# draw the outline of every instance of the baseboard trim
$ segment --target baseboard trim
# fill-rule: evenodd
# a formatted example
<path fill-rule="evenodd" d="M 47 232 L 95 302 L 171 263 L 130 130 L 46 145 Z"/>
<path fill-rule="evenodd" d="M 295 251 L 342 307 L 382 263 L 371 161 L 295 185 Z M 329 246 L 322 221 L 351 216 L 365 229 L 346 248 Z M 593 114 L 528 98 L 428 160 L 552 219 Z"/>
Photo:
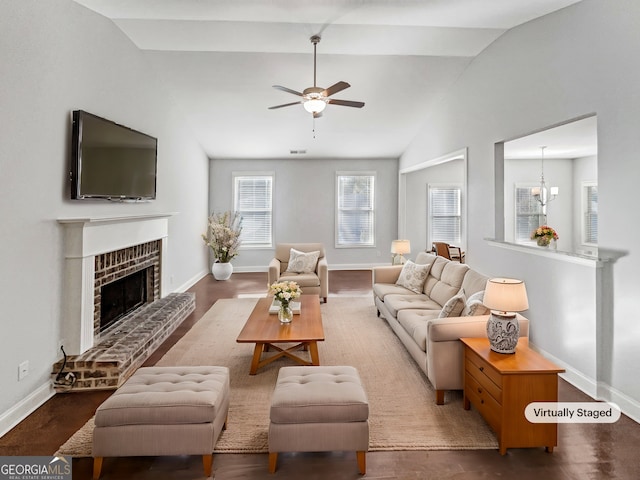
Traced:
<path fill-rule="evenodd" d="M 170 292 L 173 293 L 184 293 L 193 286 L 200 280 L 210 273 L 209 271 L 203 270 L 184 283 L 180 286 Z"/>
<path fill-rule="evenodd" d="M 559 374 L 563 379 L 596 400 L 613 402 L 619 406 L 623 414 L 640 424 L 640 404 L 635 400 L 617 390 L 611 386 L 595 380 L 585 375 L 551 354 L 539 348 L 534 345 L 530 345 L 532 349 L 536 351 L 553 362 L 565 369 L 565 373 Z"/>
<path fill-rule="evenodd" d="M 25 398 L 5 412 L 0 417 L 0 438 L 6 434 L 48 400 L 56 394 L 50 381 L 48 381 L 39 387 Z"/>

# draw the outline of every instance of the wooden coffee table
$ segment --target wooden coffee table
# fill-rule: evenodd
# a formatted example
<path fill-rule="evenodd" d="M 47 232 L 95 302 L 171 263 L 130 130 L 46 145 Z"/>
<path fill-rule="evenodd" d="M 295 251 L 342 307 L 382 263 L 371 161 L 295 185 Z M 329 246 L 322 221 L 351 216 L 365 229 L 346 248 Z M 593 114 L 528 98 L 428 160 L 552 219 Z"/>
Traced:
<path fill-rule="evenodd" d="M 254 352 L 250 368 L 250 374 L 255 375 L 258 369 L 284 356 L 289 358 L 302 365 L 320 365 L 317 342 L 325 341 L 318 295 L 302 295 L 300 299 L 301 305 L 301 314 L 294 314 L 293 321 L 289 324 L 281 324 L 277 314 L 269 314 L 269 308 L 273 302 L 273 297 L 260 298 L 246 322 L 236 341 L 240 343 L 255 343 Z M 311 361 L 305 359 L 292 353 L 300 349 L 309 350 Z M 272 349 L 279 353 L 261 360 L 262 354 Z M 288 348 L 282 348 L 274 344 L 280 343 L 295 343 L 295 345 Z"/>

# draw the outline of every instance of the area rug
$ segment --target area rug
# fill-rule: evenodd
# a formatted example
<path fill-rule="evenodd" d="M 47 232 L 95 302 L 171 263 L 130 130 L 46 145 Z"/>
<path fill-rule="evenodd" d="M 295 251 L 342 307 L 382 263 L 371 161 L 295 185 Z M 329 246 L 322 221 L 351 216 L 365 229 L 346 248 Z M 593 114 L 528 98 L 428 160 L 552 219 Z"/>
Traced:
<path fill-rule="evenodd" d="M 328 304 L 321 304 L 326 341 L 318 343 L 321 365 L 352 365 L 358 369 L 368 396 L 370 405 L 370 451 L 495 449 L 498 445 L 494 434 L 475 410 L 464 411 L 461 392 L 447 392 L 445 405 L 436 406 L 434 391 L 429 382 L 384 320 L 377 317 L 371 297 L 330 297 Z M 222 365 L 230 368 L 231 396 L 228 429 L 222 433 L 216 446 L 215 453 L 263 453 L 268 451 L 269 404 L 279 368 L 293 363 L 284 357 L 262 368 L 254 376 L 248 375 L 254 345 L 235 343 L 236 338 L 256 303 L 256 298 L 220 299 L 160 360 L 156 365 Z M 57 455 L 91 456 L 92 419 L 58 449 Z"/>

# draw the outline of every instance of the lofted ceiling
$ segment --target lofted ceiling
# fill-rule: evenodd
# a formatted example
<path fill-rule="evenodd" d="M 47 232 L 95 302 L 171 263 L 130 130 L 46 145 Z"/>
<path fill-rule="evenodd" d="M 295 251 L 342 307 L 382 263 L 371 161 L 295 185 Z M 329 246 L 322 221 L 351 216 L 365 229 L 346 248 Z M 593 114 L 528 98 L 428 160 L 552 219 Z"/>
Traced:
<path fill-rule="evenodd" d="M 426 110 L 460 76 L 471 60 L 509 29 L 575 3 L 580 0 L 261 0 L 74 0 L 90 9 L 111 19 L 138 48 L 143 49 L 174 99 L 182 110 L 201 144 L 210 158 L 280 158 L 292 156 L 314 158 L 368 158 L 400 156 L 417 133 Z M 332 98 L 365 102 L 363 109 L 328 104 L 321 118 L 315 119 L 299 105 L 273 110 L 267 107 L 297 101 L 301 98 L 271 87 L 281 85 L 299 92 L 313 85 L 313 46 L 309 40 L 312 35 L 322 36 L 317 48 L 317 85 L 324 88 L 344 80 L 352 86 L 336 94 Z"/>

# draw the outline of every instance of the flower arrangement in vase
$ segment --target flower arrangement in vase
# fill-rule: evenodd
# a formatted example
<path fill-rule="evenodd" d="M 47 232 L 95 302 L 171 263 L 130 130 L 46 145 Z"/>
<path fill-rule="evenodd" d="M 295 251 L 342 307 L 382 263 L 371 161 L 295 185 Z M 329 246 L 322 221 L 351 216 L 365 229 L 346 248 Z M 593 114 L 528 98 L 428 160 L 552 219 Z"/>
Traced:
<path fill-rule="evenodd" d="M 290 304 L 293 300 L 299 298 L 302 293 L 300 286 L 295 281 L 283 281 L 279 282 L 275 282 L 269 286 L 269 294 L 273 295 L 275 299 L 280 302 L 280 307 L 278 312 L 278 316 L 281 323 L 290 323 L 293 318 L 293 313 Z"/>
<path fill-rule="evenodd" d="M 556 231 L 552 227 L 545 225 L 540 226 L 531 233 L 531 239 L 536 240 L 538 246 L 546 247 L 550 244 L 552 240 L 554 241 L 558 240 L 559 237 Z"/>
<path fill-rule="evenodd" d="M 242 217 L 236 212 L 227 211 L 223 213 L 214 213 L 209 216 L 207 231 L 202 236 L 205 243 L 212 251 L 214 258 L 214 263 L 212 267 L 212 272 L 218 280 L 227 280 L 231 275 L 233 268 L 230 261 L 238 255 L 238 251 L 241 243 L 240 236 L 242 229 Z"/>

